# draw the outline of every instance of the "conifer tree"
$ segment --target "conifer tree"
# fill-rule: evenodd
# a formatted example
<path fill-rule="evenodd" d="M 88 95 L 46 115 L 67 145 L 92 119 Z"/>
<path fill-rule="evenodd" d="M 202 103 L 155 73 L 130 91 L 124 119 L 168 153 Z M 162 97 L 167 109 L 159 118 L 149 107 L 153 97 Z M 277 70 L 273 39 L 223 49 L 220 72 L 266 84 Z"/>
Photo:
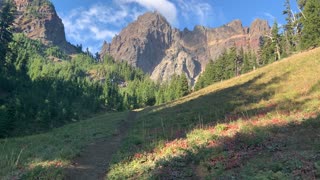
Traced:
<path fill-rule="evenodd" d="M 244 54 L 243 57 L 243 62 L 241 70 L 241 74 L 243 74 L 249 72 L 251 70 L 252 70 L 250 59 L 250 56 L 252 55 L 249 55 L 250 51 L 249 52 Z"/>
<path fill-rule="evenodd" d="M 300 10 L 303 10 L 305 5 L 307 1 L 308 0 L 297 0 L 298 5 Z"/>
<path fill-rule="evenodd" d="M 297 20 L 297 34 L 300 41 L 301 39 L 301 34 L 303 26 L 302 25 L 302 20 L 306 18 L 303 12 L 304 7 L 306 3 L 306 0 L 297 0 L 299 12 L 296 14 Z"/>
<path fill-rule="evenodd" d="M 279 30 L 279 29 L 277 21 L 275 21 L 272 28 L 271 34 L 272 44 L 272 48 L 274 48 L 274 60 L 277 61 L 275 60 L 280 60 L 281 58 L 280 39 Z"/>
<path fill-rule="evenodd" d="M 302 18 L 302 27 L 303 25 L 301 41 L 303 50 L 311 47 L 315 47 L 320 45 L 320 1 L 318 0 L 307 0 L 304 6 L 303 13 L 305 17 L 306 18 Z"/>
<path fill-rule="evenodd" d="M 178 96 L 181 97 L 182 97 L 188 94 L 189 92 L 189 87 L 187 78 L 185 74 L 183 74 L 179 76 L 178 81 Z"/>
<path fill-rule="evenodd" d="M 14 19 L 14 10 L 15 12 L 14 6 L 11 1 L 5 1 L 0 8 L 0 65 L 2 68 L 5 60 L 6 53 L 8 49 L 8 45 L 12 40 L 12 26 Z"/>
<path fill-rule="evenodd" d="M 290 0 L 286 0 L 285 3 L 285 10 L 283 12 L 284 15 L 286 15 L 286 22 L 287 22 L 284 27 L 285 32 L 286 44 L 286 51 L 289 52 L 293 51 L 295 47 L 295 43 L 294 39 L 295 34 L 294 27 L 296 22 L 295 21 L 295 16 L 292 11 L 291 7 Z"/>

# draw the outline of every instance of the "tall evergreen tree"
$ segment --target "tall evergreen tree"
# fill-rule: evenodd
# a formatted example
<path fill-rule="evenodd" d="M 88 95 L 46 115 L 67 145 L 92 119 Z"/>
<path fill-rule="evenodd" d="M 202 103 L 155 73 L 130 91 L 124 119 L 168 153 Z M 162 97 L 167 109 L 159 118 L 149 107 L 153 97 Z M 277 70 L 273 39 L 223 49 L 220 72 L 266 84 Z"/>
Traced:
<path fill-rule="evenodd" d="M 274 60 L 280 60 L 281 58 L 280 40 L 279 29 L 277 21 L 275 21 L 273 25 L 271 33 L 272 43 L 272 48 L 274 48 Z"/>
<path fill-rule="evenodd" d="M 301 48 L 301 35 L 303 26 L 302 24 L 302 20 L 306 18 L 303 12 L 304 7 L 306 3 L 306 0 L 297 0 L 298 7 L 299 11 L 296 15 L 297 20 L 296 31 L 297 31 L 296 33 L 298 37 L 296 38 L 299 40 L 299 44 Z"/>
<path fill-rule="evenodd" d="M 178 81 L 177 88 L 178 96 L 181 97 L 182 97 L 188 94 L 189 92 L 189 86 L 187 78 L 185 74 L 183 74 L 179 76 Z"/>
<path fill-rule="evenodd" d="M 5 59 L 6 53 L 8 50 L 8 45 L 12 40 L 12 26 L 14 19 L 14 11 L 15 11 L 14 7 L 15 7 L 10 0 L 7 0 L 6 2 L 5 0 L 0 8 L 0 66 L 3 67 Z"/>
<path fill-rule="evenodd" d="M 284 15 L 286 15 L 286 22 L 287 22 L 284 26 L 286 42 L 286 51 L 289 52 L 293 51 L 295 47 L 295 29 L 294 31 L 295 23 L 295 16 L 292 11 L 291 7 L 290 0 L 286 0 L 285 3 L 285 9 L 283 12 Z"/>
<path fill-rule="evenodd" d="M 302 31 L 301 44 L 302 42 L 302 48 L 305 49 L 312 47 L 315 47 L 320 45 L 320 1 L 318 0 L 307 0 L 304 6 L 303 13 L 305 17 L 301 20 L 303 28 Z"/>
<path fill-rule="evenodd" d="M 273 63 L 274 48 L 272 46 L 272 37 L 264 37 L 260 46 L 259 56 L 259 60 L 258 64 L 259 66 L 263 66 L 272 62 L 270 62 L 271 60 Z"/>
<path fill-rule="evenodd" d="M 225 58 L 226 67 L 226 71 L 225 75 L 223 79 L 226 80 L 224 79 L 229 79 L 237 75 L 237 68 L 238 60 L 237 49 L 234 47 L 232 47 L 227 54 L 228 54 Z"/>
<path fill-rule="evenodd" d="M 303 10 L 305 5 L 307 1 L 308 0 L 297 0 L 298 5 L 300 10 Z"/>
<path fill-rule="evenodd" d="M 254 59 L 251 51 L 247 51 L 249 52 L 244 53 L 243 58 L 243 62 L 241 70 L 241 74 L 242 74 L 252 71 L 255 67 L 255 63 L 256 59 Z"/>

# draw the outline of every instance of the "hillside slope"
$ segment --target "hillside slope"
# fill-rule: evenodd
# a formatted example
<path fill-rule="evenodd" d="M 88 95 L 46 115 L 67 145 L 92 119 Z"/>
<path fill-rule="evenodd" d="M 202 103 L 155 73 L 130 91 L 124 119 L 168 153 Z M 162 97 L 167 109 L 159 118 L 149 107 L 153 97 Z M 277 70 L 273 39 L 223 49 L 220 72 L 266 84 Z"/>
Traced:
<path fill-rule="evenodd" d="M 150 107 L 138 112 L 133 126 L 118 152 L 114 155 L 106 174 L 108 179 L 226 179 L 315 179 L 320 178 L 320 78 L 319 74 L 320 64 L 320 48 L 311 51 L 298 54 L 245 75 L 210 86 L 174 102 L 154 107 Z M 106 140 L 110 139 L 119 133 L 119 126 L 127 116 L 127 112 L 121 113 L 106 113 L 84 121 L 78 122 L 55 129 L 47 133 L 17 138 L 0 139 L 0 179 L 64 179 L 64 173 L 71 165 L 72 159 L 84 153 L 83 148 L 102 138 Z"/>
<path fill-rule="evenodd" d="M 258 179 L 264 178 L 287 179 L 313 179 L 320 178 L 320 120 L 319 116 L 320 110 L 320 48 L 301 53 L 250 73 L 230 80 L 215 84 L 174 102 L 160 106 L 145 109 L 138 115 L 135 127 L 130 134 L 116 157 L 107 175 L 109 179 L 129 178 L 182 179 L 200 179 L 204 178 L 215 179 Z"/>

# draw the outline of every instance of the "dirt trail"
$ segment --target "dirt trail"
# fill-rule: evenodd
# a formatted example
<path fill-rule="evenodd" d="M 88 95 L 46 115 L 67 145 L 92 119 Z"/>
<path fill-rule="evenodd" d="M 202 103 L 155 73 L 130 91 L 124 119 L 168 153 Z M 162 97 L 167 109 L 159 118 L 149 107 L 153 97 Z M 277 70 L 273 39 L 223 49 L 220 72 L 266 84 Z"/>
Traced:
<path fill-rule="evenodd" d="M 121 141 L 126 137 L 127 133 L 133 122 L 137 113 L 132 111 L 128 113 L 128 118 L 119 124 L 118 131 L 114 136 L 102 139 L 90 144 L 80 153 L 79 157 L 75 158 L 71 166 L 66 170 L 65 175 L 66 173 L 65 180 L 101 180 L 105 177 L 108 166 L 113 154 L 116 153 L 121 144 Z"/>

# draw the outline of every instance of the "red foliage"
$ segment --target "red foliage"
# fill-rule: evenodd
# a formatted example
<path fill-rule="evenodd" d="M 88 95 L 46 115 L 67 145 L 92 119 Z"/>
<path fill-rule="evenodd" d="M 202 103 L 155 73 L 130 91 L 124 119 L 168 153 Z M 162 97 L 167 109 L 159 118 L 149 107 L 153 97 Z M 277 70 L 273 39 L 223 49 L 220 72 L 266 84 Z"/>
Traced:
<path fill-rule="evenodd" d="M 259 125 L 260 121 L 258 120 L 252 120 L 251 123 L 252 125 L 257 126 Z"/>
<path fill-rule="evenodd" d="M 320 115 L 316 112 L 312 112 L 304 114 L 305 117 L 308 118 L 316 118 Z"/>
<path fill-rule="evenodd" d="M 276 125 L 277 124 L 282 124 L 284 122 L 279 119 L 276 118 L 271 120 L 272 124 Z"/>
<path fill-rule="evenodd" d="M 185 149 L 189 147 L 188 146 L 187 140 L 177 140 L 176 138 L 176 140 L 169 142 L 168 141 L 165 145 L 166 148 L 172 148 L 170 147 L 179 148 Z"/>
<path fill-rule="evenodd" d="M 143 154 L 139 153 L 136 153 L 134 156 L 134 158 L 138 159 L 143 157 Z"/>

